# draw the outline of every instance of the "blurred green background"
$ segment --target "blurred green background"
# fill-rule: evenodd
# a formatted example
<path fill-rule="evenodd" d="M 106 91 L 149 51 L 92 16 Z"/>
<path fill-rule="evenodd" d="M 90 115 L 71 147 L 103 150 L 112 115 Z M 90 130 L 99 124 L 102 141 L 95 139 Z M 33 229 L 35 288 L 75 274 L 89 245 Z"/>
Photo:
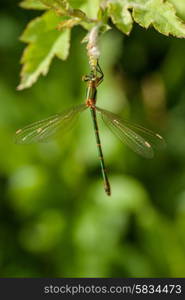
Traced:
<path fill-rule="evenodd" d="M 130 36 L 126 38 L 116 30 L 109 31 L 101 41 L 102 56 L 100 62 L 105 74 L 105 80 L 98 90 L 98 105 L 121 115 L 160 133 L 166 138 L 167 146 L 165 150 L 157 152 L 153 160 L 148 160 L 138 156 L 126 147 L 100 122 L 102 143 L 106 162 L 112 187 L 112 196 L 108 197 L 104 193 L 94 135 L 89 111 L 82 113 L 77 125 L 68 134 L 48 143 L 29 145 L 17 145 L 13 143 L 14 132 L 19 128 L 84 101 L 85 93 L 85 86 L 81 79 L 82 75 L 89 71 L 84 44 L 79 43 L 86 33 L 82 28 L 73 29 L 70 56 L 66 63 L 55 59 L 47 77 L 42 77 L 31 89 L 19 92 L 15 90 L 19 80 L 20 66 L 19 62 L 24 45 L 17 39 L 25 26 L 31 18 L 40 14 L 40 12 L 26 11 L 18 7 L 18 0 L 3 0 L 1 4 L 0 19 L 0 277 L 153 277 L 185 277 L 185 96 L 185 40 L 162 36 L 152 29 L 145 30 L 136 25 Z"/>

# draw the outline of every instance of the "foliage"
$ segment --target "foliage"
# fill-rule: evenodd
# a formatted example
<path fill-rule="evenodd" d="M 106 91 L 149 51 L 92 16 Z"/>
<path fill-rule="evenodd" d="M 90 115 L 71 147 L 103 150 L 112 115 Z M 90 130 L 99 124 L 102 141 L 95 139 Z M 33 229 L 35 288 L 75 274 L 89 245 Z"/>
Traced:
<path fill-rule="evenodd" d="M 80 25 L 89 30 L 94 26 L 99 26 L 101 29 L 99 34 L 106 31 L 111 28 L 108 24 L 110 18 L 117 28 L 122 32 L 126 34 L 130 34 L 134 21 L 145 28 L 152 26 L 158 31 L 165 35 L 173 35 L 177 37 L 185 37 L 185 25 L 181 19 L 176 15 L 175 7 L 169 1 L 159 0 L 110 0 L 104 1 L 98 0 L 94 0 L 92 5 L 92 1 L 88 0 L 81 0 L 77 1 L 67 0 L 25 0 L 21 2 L 21 6 L 28 9 L 37 9 L 50 10 L 40 17 L 30 22 L 26 28 L 21 38 L 22 41 L 28 44 L 21 61 L 23 65 L 21 76 L 21 82 L 18 88 L 20 90 L 31 86 L 38 78 L 40 74 L 47 74 L 51 61 L 55 55 L 64 61 L 68 55 L 70 31 L 73 26 Z M 45 36 L 49 37 L 47 42 Z M 102 25 L 104 29 L 102 31 Z"/>
<path fill-rule="evenodd" d="M 25 84 L 28 87 L 32 85 L 37 79 L 40 74 L 46 75 L 48 71 L 49 66 L 54 56 L 56 56 L 64 60 L 67 58 L 69 51 L 70 29 L 67 28 L 57 32 L 56 27 L 61 19 L 55 14 L 51 11 L 48 11 L 41 17 L 36 18 L 36 19 L 29 23 L 29 25 L 24 33 L 22 34 L 21 39 L 24 42 L 29 43 L 29 45 L 24 52 L 21 63 L 22 62 L 24 66 L 22 70 L 22 82 L 19 86 L 19 90 L 20 89 L 24 88 Z"/>

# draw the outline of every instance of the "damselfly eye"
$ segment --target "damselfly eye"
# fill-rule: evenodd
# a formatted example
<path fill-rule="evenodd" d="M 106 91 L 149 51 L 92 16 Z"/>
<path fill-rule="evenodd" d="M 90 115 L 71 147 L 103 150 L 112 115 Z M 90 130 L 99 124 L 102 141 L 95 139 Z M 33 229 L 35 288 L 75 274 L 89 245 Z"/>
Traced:
<path fill-rule="evenodd" d="M 82 77 L 82 81 L 86 81 L 85 82 L 90 80 L 89 77 L 90 76 L 85 75 L 83 76 Z"/>

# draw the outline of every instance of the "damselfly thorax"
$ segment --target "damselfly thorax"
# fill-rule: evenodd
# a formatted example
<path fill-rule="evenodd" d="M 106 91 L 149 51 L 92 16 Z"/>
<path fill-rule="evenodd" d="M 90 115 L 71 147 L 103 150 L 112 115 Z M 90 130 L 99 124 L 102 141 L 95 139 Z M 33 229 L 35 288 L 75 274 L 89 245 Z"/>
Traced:
<path fill-rule="evenodd" d="M 96 102 L 97 90 L 97 89 L 93 81 L 90 81 L 88 84 L 86 98 L 86 106 L 89 107 L 95 107 Z"/>
<path fill-rule="evenodd" d="M 98 85 L 102 82 L 103 78 L 103 74 L 101 71 L 100 76 L 97 76 L 97 69 L 94 74 L 92 71 L 90 75 L 83 76 L 83 80 L 87 82 L 86 102 L 86 106 L 89 107 L 95 107 L 97 94 L 97 89 Z"/>

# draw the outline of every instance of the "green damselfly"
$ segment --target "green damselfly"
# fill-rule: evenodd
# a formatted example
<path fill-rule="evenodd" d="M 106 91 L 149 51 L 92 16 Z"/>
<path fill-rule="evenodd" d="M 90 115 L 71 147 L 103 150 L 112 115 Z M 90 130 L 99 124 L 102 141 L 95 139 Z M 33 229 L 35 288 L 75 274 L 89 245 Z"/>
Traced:
<path fill-rule="evenodd" d="M 43 120 L 30 124 L 22 129 L 18 129 L 16 132 L 15 142 L 21 144 L 25 144 L 46 141 L 52 136 L 63 130 L 70 128 L 79 113 L 89 108 L 91 113 L 93 123 L 97 146 L 100 163 L 104 184 L 104 188 L 107 195 L 111 195 L 111 190 L 105 166 L 104 158 L 101 144 L 97 120 L 97 112 L 100 114 L 104 122 L 119 139 L 137 153 L 146 158 L 152 158 L 154 153 L 152 147 L 158 144 L 161 145 L 165 144 L 164 140 L 159 134 L 138 125 L 136 125 L 122 119 L 116 115 L 108 111 L 97 106 L 96 105 L 97 88 L 102 81 L 104 76 L 99 64 L 98 64 L 95 70 L 91 71 L 89 75 L 84 76 L 83 80 L 87 82 L 87 88 L 86 103 L 76 106 L 75 106 L 63 113 L 57 114 Z"/>

